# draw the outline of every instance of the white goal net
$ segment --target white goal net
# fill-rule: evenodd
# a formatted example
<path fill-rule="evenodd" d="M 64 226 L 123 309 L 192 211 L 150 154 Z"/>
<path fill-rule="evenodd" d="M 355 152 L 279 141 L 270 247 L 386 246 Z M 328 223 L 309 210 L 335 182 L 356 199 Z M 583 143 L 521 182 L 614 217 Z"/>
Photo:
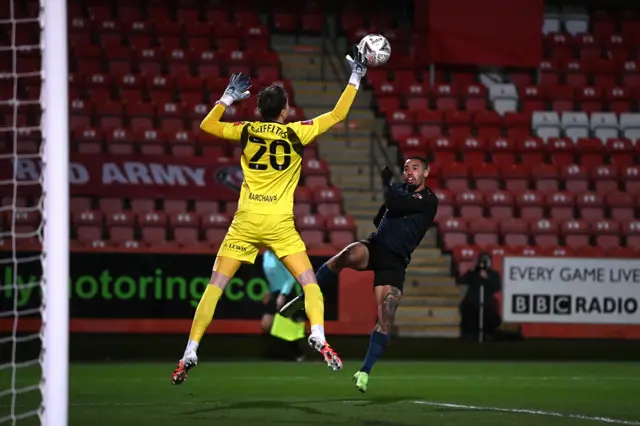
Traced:
<path fill-rule="evenodd" d="M 0 0 L 0 335 L 0 425 L 67 425 L 68 359 L 68 270 L 69 248 L 68 219 L 68 141 L 66 0 Z M 21 180 L 18 166 L 22 159 L 34 160 L 42 165 L 39 180 Z"/>

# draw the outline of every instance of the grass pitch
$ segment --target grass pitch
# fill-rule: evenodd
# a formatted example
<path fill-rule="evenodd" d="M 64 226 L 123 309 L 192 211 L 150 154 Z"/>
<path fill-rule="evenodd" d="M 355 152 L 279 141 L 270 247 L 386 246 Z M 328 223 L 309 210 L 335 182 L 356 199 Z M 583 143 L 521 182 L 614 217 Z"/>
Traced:
<path fill-rule="evenodd" d="M 225 362 L 203 363 L 191 371 L 188 382 L 180 386 L 171 386 L 169 380 L 174 364 L 76 364 L 71 367 L 70 394 L 70 424 L 74 426 L 173 426 L 182 424 L 191 426 L 296 425 L 371 425 L 380 426 L 403 425 L 503 426 L 627 424 L 640 426 L 640 363 L 546 363 L 392 362 L 381 360 L 374 369 L 366 395 L 357 391 L 350 378 L 360 365 L 355 361 L 346 361 L 344 371 L 334 373 L 321 363 Z M 0 376 L 0 419 L 11 414 L 12 395 L 4 394 L 13 384 L 11 370 L 1 370 Z M 15 400 L 16 413 L 24 413 L 38 406 L 40 398 L 39 390 L 19 394 Z M 17 370 L 15 381 L 20 389 L 38 383 L 40 370 L 30 367 Z M 19 420 L 14 424 L 21 426 L 40 424 L 32 417 Z"/>

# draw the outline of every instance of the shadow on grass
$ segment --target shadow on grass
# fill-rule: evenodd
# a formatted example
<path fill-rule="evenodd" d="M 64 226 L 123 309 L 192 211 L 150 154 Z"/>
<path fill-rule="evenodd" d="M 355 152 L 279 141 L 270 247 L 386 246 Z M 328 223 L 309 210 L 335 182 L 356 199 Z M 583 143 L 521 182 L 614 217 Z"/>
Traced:
<path fill-rule="evenodd" d="M 199 415 L 207 413 L 214 413 L 224 416 L 223 419 L 233 422 L 231 413 L 249 409 L 277 410 L 295 410 L 304 415 L 322 417 L 317 419 L 299 417 L 283 416 L 275 424 L 293 424 L 310 425 L 321 424 L 326 426 L 348 424 L 354 426 L 401 426 L 405 424 L 400 419 L 396 418 L 392 420 L 357 420 L 350 416 L 354 414 L 348 407 L 358 408 L 377 407 L 419 399 L 411 396 L 387 396 L 367 398 L 363 396 L 345 400 L 341 399 L 337 400 L 333 399 L 288 401 L 276 400 L 262 400 L 225 403 L 215 406 L 209 406 L 176 414 L 181 416 L 188 415 Z M 308 406 L 314 404 L 328 404 L 334 409 L 322 411 Z M 262 425 L 269 425 L 263 421 Z"/>

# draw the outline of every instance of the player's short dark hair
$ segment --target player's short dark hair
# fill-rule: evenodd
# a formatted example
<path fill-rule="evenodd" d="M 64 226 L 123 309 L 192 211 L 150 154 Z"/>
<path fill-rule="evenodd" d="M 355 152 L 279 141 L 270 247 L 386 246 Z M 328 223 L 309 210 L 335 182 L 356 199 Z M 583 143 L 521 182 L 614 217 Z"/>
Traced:
<path fill-rule="evenodd" d="M 257 100 L 258 108 L 264 120 L 275 120 L 285 108 L 287 104 L 287 94 L 282 86 L 272 85 L 263 89 L 258 93 Z"/>
<path fill-rule="evenodd" d="M 429 164 L 426 158 L 425 158 L 421 156 L 412 156 L 407 158 L 406 158 L 405 162 L 409 160 L 416 160 L 420 161 L 425 169 L 428 170 L 429 168 Z"/>

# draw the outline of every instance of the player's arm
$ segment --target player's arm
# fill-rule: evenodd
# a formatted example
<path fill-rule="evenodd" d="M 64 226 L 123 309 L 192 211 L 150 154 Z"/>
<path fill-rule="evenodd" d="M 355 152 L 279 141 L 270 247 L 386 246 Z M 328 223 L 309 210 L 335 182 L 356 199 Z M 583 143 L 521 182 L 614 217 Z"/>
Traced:
<path fill-rule="evenodd" d="M 386 203 L 383 203 L 379 209 L 379 210 L 374 219 L 373 218 L 373 223 L 376 228 L 378 227 L 386 211 L 387 207 L 386 208 Z"/>
<path fill-rule="evenodd" d="M 243 126 L 239 126 L 234 123 L 221 122 L 220 120 L 226 109 L 235 101 L 239 101 L 248 97 L 250 93 L 248 90 L 251 86 L 249 78 L 241 73 L 237 73 L 232 75 L 228 86 L 223 95 L 213 108 L 201 123 L 200 128 L 207 133 L 219 138 L 235 141 L 239 141 L 242 131 Z"/>
<path fill-rule="evenodd" d="M 332 110 L 310 120 L 299 123 L 295 123 L 294 130 L 304 145 L 308 144 L 319 136 L 325 133 L 333 127 L 346 119 L 358 91 L 361 80 L 365 75 L 367 70 L 365 60 L 358 48 L 354 45 L 351 55 L 346 56 L 352 71 L 348 84 L 335 106 Z"/>
<path fill-rule="evenodd" d="M 351 55 L 346 56 L 352 71 L 349 82 L 338 101 L 333 110 L 319 116 L 315 119 L 318 123 L 318 135 L 321 135 L 337 124 L 345 120 L 356 96 L 361 80 L 366 74 L 367 69 L 366 64 L 366 60 L 356 45 L 353 45 Z"/>
<path fill-rule="evenodd" d="M 222 122 L 220 120 L 227 106 L 220 101 L 218 101 L 213 109 L 209 113 L 201 123 L 200 128 L 205 132 L 218 138 L 235 141 L 240 141 L 241 134 L 243 126 L 240 126 L 235 123 Z"/>
<path fill-rule="evenodd" d="M 401 193 L 391 186 L 384 187 L 384 197 L 388 210 L 395 215 L 405 215 L 422 212 L 430 216 L 435 215 L 435 211 L 437 210 L 438 199 L 435 195 L 431 194 L 425 197 L 416 197 L 410 194 Z"/>

